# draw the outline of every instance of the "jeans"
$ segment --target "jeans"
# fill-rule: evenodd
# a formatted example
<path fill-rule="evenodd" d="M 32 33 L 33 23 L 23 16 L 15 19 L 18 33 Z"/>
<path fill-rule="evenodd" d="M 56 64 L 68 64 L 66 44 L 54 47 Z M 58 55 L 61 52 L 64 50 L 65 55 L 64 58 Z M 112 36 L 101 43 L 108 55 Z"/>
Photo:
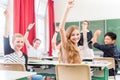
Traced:
<path fill-rule="evenodd" d="M 40 75 L 33 75 L 32 78 L 32 80 L 44 80 L 42 76 Z"/>

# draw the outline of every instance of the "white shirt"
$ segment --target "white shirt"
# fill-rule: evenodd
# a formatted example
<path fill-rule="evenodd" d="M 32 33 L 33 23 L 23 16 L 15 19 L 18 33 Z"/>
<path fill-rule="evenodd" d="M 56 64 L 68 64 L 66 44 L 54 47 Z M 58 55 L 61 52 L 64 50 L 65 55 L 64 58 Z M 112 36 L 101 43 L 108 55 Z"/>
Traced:
<path fill-rule="evenodd" d="M 59 51 L 57 48 L 56 50 L 52 50 L 52 53 L 53 57 L 58 57 Z"/>
<path fill-rule="evenodd" d="M 28 57 L 35 57 L 40 58 L 44 55 L 42 54 L 43 52 L 40 48 L 36 49 L 34 47 L 30 46 L 27 48 L 28 52 Z"/>

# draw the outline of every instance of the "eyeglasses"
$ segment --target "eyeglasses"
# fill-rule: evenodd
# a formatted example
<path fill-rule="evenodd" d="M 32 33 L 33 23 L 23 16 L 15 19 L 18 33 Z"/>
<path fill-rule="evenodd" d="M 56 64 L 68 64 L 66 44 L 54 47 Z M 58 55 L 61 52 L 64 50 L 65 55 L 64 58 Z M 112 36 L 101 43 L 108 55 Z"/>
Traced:
<path fill-rule="evenodd" d="M 82 24 L 84 25 L 88 25 L 88 23 L 83 22 Z"/>

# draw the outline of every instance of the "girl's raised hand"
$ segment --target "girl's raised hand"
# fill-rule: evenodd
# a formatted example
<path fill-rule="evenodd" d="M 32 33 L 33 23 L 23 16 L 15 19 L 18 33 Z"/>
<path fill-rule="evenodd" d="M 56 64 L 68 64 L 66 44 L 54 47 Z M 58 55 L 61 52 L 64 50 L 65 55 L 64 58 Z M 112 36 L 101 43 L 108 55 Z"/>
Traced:
<path fill-rule="evenodd" d="M 71 7 L 69 8 L 73 7 L 74 3 L 75 0 L 68 0 L 68 5 L 67 3 L 68 7 Z"/>

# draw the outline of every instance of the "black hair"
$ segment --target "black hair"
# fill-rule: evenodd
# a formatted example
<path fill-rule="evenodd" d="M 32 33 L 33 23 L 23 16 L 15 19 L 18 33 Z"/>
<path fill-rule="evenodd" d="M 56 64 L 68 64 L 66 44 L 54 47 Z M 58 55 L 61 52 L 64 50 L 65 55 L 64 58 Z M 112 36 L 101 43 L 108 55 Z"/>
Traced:
<path fill-rule="evenodd" d="M 112 40 L 116 40 L 117 39 L 117 35 L 115 33 L 111 32 L 107 32 L 104 36 L 104 37 L 109 36 Z"/>
<path fill-rule="evenodd" d="M 35 41 L 40 41 L 41 43 L 41 40 L 37 38 L 33 40 L 33 43 L 37 42 Z"/>

